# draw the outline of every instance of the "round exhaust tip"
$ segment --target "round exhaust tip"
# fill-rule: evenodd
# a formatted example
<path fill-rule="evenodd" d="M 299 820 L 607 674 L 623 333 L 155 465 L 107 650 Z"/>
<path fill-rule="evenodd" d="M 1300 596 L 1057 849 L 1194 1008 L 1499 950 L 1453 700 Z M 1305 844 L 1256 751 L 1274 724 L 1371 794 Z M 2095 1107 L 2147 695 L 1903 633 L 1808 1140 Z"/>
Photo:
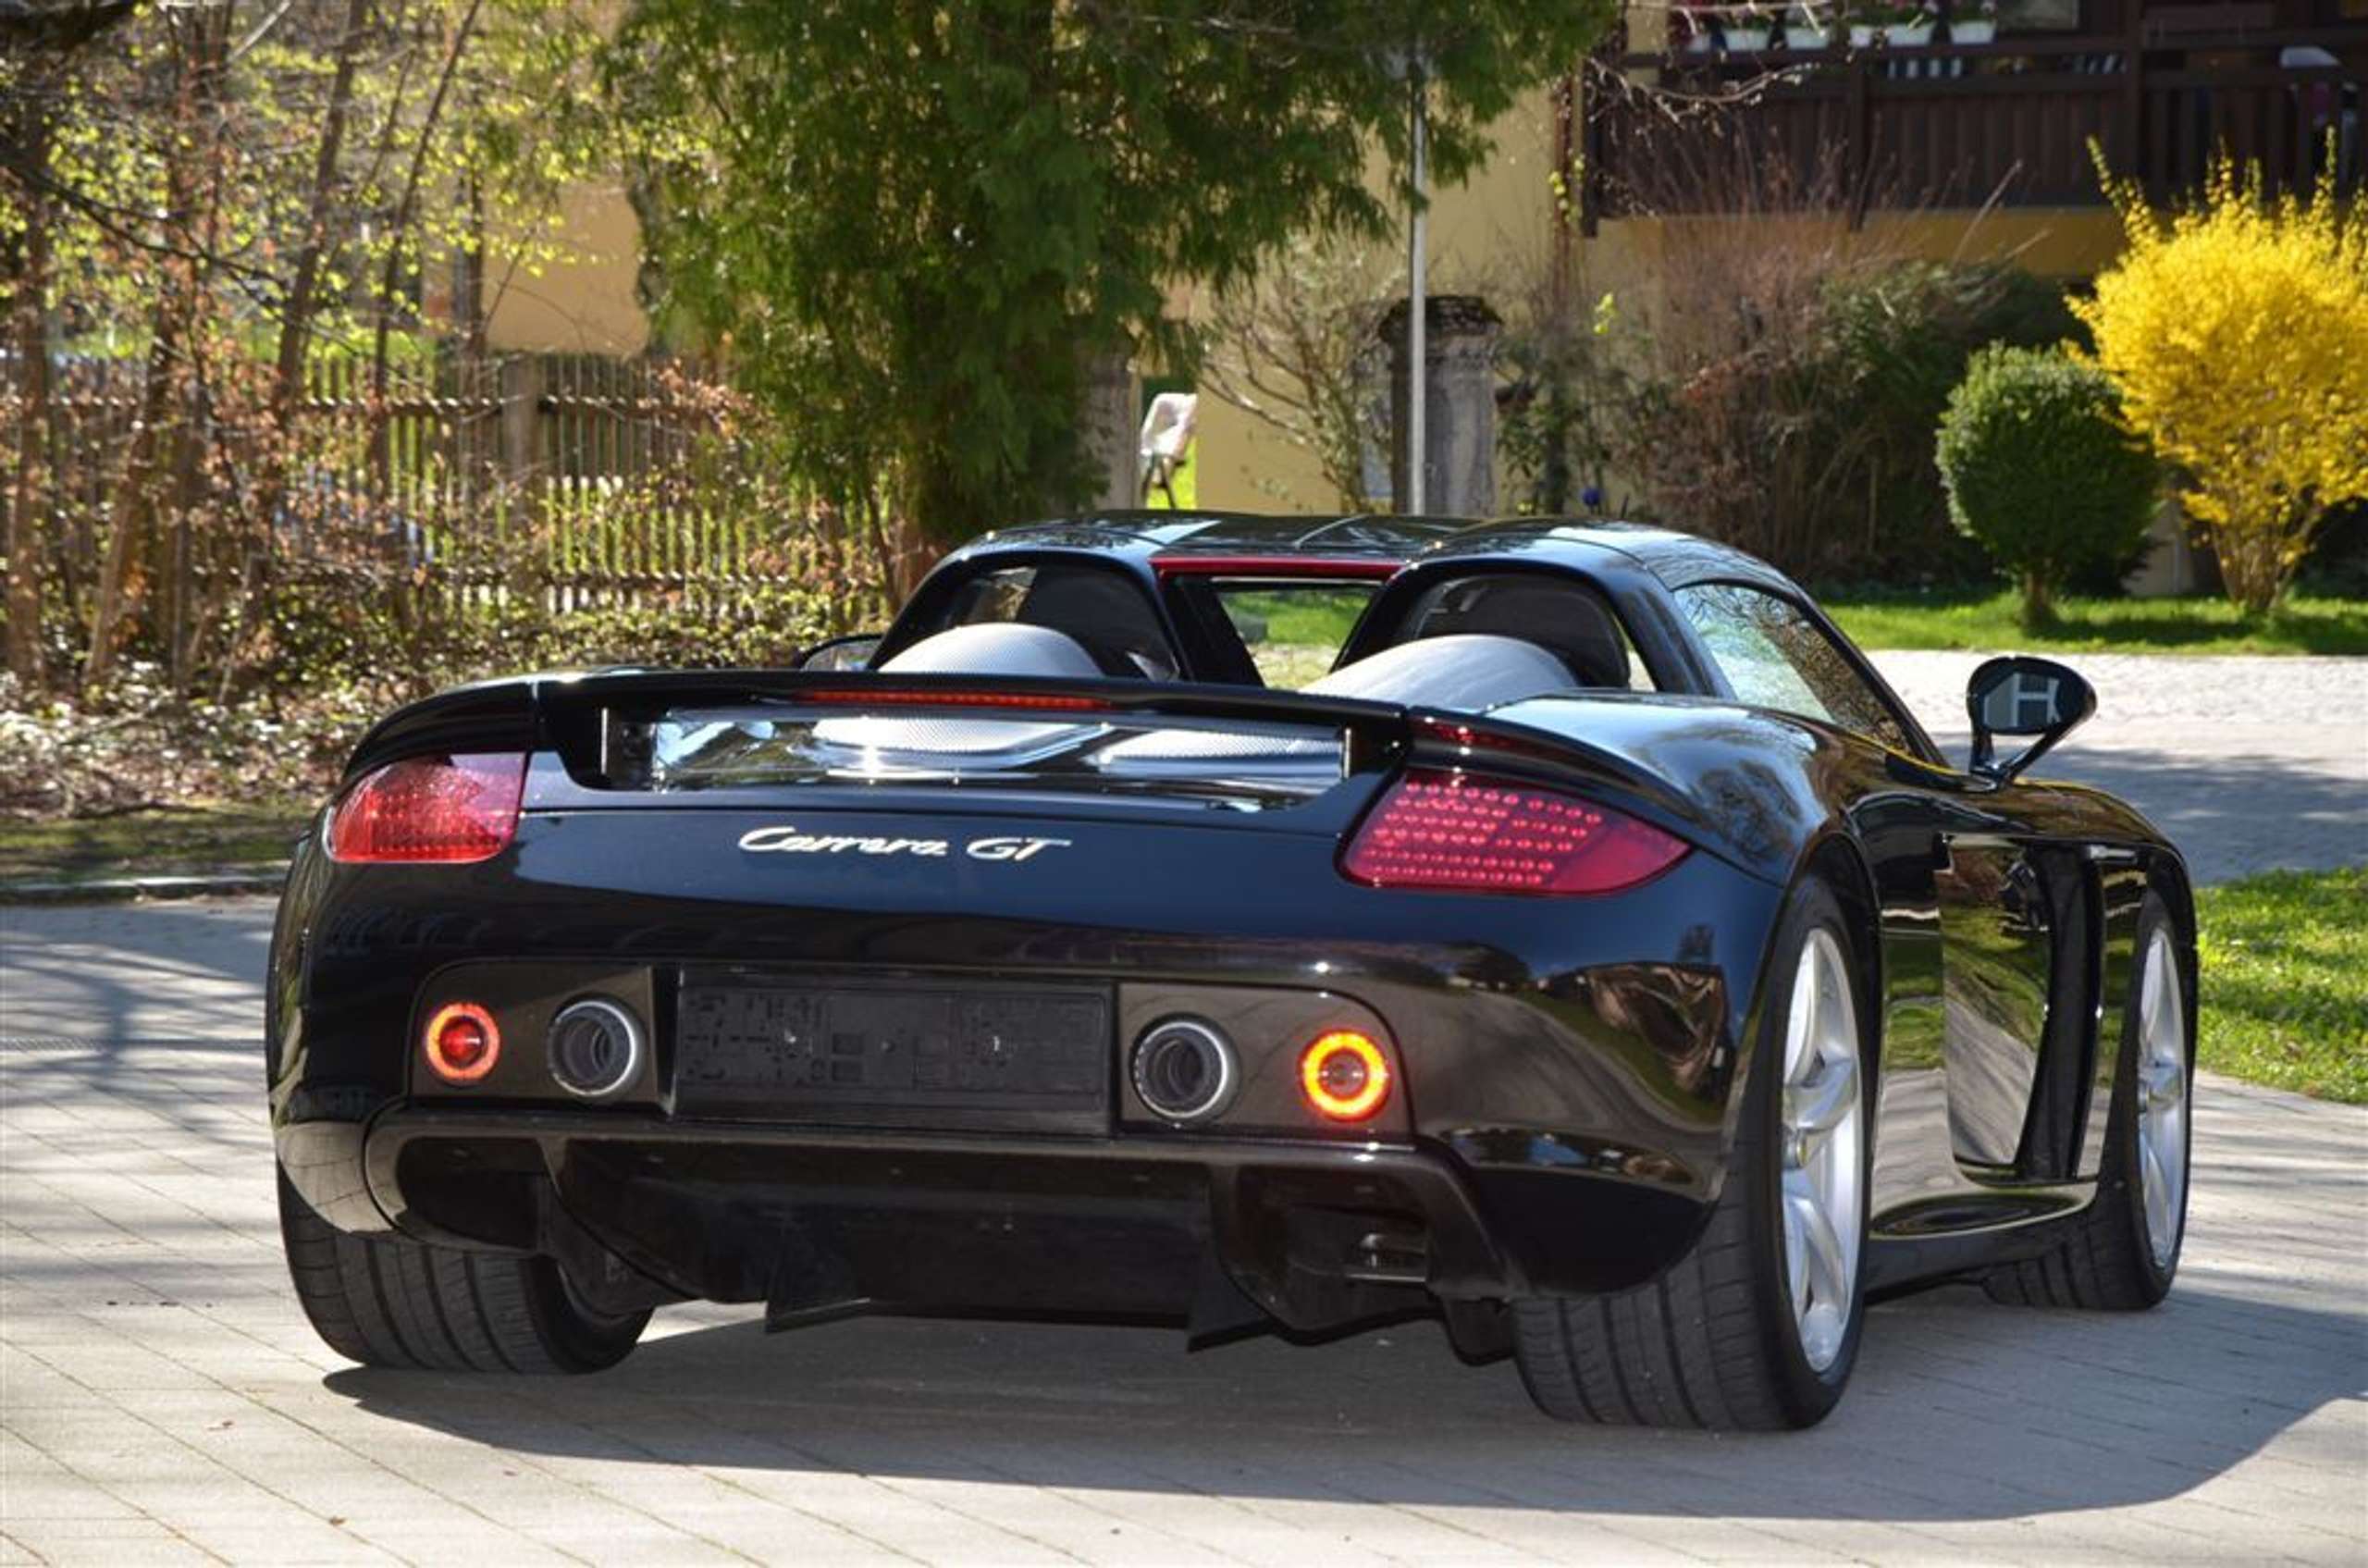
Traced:
<path fill-rule="evenodd" d="M 605 997 L 587 997 L 570 1004 L 552 1019 L 548 1036 L 549 1067 L 555 1080 L 570 1093 L 586 1100 L 604 1101 L 623 1093 L 639 1077 L 647 1054 L 646 1034 L 636 1016 L 624 1005 Z"/>
<path fill-rule="evenodd" d="M 1132 1051 L 1131 1077 L 1139 1097 L 1152 1112 L 1173 1124 L 1189 1125 L 1208 1120 L 1222 1112 L 1232 1099 L 1240 1080 L 1237 1057 L 1230 1042 L 1215 1027 L 1199 1019 L 1178 1018 L 1155 1022 L 1140 1036 Z"/>

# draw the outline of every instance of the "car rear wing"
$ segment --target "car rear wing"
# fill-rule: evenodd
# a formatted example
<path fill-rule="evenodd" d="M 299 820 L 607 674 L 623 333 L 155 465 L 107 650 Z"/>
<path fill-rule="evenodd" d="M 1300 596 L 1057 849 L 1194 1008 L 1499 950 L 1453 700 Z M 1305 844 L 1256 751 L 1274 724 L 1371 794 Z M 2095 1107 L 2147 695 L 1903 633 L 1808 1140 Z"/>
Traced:
<path fill-rule="evenodd" d="M 594 784 L 607 772 L 606 747 L 621 724 L 682 710 L 768 710 L 800 717 L 831 713 L 1150 724 L 1284 735 L 1327 732 L 1340 736 L 1343 772 L 1361 774 L 1411 763 L 1585 784 L 1646 804 L 1666 818 L 1691 819 L 1695 803 L 1671 783 L 1583 740 L 1481 715 L 1361 699 L 1229 685 L 964 674 L 729 670 L 614 671 L 524 676 L 455 688 L 401 710 L 369 731 L 346 764 L 348 781 L 391 761 L 420 755 L 508 751 L 554 754 L 573 779 Z"/>

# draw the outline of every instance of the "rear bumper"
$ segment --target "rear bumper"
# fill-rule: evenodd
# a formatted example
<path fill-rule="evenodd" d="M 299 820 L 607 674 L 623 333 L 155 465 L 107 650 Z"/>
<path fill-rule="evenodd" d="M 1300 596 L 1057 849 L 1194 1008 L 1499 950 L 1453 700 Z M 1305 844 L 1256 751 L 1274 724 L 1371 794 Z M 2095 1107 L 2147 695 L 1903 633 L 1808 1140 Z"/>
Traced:
<path fill-rule="evenodd" d="M 1430 1304 L 1621 1286 L 1649 1276 L 1698 1228 L 1699 1205 L 1581 1174 L 1474 1168 L 1437 1144 L 1164 1138 L 1046 1138 L 762 1127 L 594 1112 L 454 1106 L 398 1102 L 352 1131 L 346 1157 L 283 1133 L 280 1151 L 301 1190 L 344 1196 L 321 1207 L 334 1224 L 477 1250 L 566 1254 L 588 1240 L 656 1295 L 764 1303 L 783 1322 L 853 1310 L 1002 1312 L 1178 1323 L 1212 1332 L 1266 1316 L 1308 1332 Z"/>
<path fill-rule="evenodd" d="M 778 1319 L 853 1309 L 1018 1311 L 1226 1326 L 1209 1295 L 1213 1269 L 1265 1315 L 1311 1330 L 1433 1299 L 1499 1299 L 1529 1290 L 1525 1269 L 1497 1236 L 1478 1193 L 1449 1154 L 1405 1145 L 1125 1138 L 1044 1138 L 760 1127 L 580 1112 L 456 1108 L 413 1102 L 382 1112 L 362 1141 L 362 1167 L 369 1200 L 393 1227 L 419 1239 L 473 1248 L 554 1252 L 552 1208 L 639 1273 L 684 1297 L 767 1303 Z"/>

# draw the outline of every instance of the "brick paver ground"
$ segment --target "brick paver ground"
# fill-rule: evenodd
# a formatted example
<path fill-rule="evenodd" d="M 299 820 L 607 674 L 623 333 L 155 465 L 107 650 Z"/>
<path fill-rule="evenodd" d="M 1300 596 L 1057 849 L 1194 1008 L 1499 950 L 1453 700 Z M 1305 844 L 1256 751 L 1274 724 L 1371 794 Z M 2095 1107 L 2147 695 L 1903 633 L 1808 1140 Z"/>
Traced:
<path fill-rule="evenodd" d="M 2368 1561 L 2368 1113 L 2205 1079 L 2200 1088 L 2193 1225 L 2181 1282 L 2164 1308 L 2134 1317 L 2008 1311 L 1961 1287 L 1878 1306 L 1852 1394 L 1834 1418 L 1807 1435 L 1743 1438 L 1562 1429 L 1532 1414 L 1511 1366 L 1462 1367 L 1432 1326 L 1413 1324 L 1306 1350 L 1261 1340 L 1190 1356 L 1161 1331 L 879 1320 L 765 1338 L 744 1310 L 671 1310 L 624 1367 L 590 1379 L 497 1381 L 369 1373 L 342 1364 L 311 1336 L 290 1296 L 278 1247 L 253 1023 L 267 906 L 248 902 L 129 909 L 1 910 L 0 1043 L 0 1562 L 636 1562 L 1244 1563 L 1787 1561 L 2119 1562 Z"/>
<path fill-rule="evenodd" d="M 2097 715 L 2039 765 L 2038 774 L 2101 786 L 2137 805 L 2180 846 L 2199 882 L 2215 883 L 2275 868 L 2326 868 L 2368 862 L 2368 658 L 2170 657 L 2120 654 L 2066 654 L 2060 660 L 2079 671 L 2099 693 Z M 1986 654 L 1895 651 L 1875 654 L 1873 660 L 1951 759 L 1961 765 L 1968 753 L 1965 681 Z"/>

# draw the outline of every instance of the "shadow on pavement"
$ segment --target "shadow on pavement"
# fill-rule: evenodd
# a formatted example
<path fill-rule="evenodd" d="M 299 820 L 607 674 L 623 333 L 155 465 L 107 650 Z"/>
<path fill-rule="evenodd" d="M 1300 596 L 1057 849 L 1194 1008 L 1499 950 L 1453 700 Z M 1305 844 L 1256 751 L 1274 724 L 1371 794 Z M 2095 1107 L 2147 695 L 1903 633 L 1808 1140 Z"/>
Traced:
<path fill-rule="evenodd" d="M 255 1038 L 263 1026 L 259 1008 L 275 904 L 258 898 L 179 904 L 0 907 L 0 955 L 5 960 L 5 985 L 0 987 L 0 1037 L 57 1037 L 111 1043 Z"/>
<path fill-rule="evenodd" d="M 1853 1389 L 1835 1416 L 1808 1434 L 1730 1437 L 1557 1426 L 1533 1412 L 1510 1364 L 1464 1366 L 1431 1324 L 1412 1323 L 1313 1350 L 1259 1339 L 1190 1355 L 1157 1330 L 880 1319 L 766 1338 L 753 1321 L 709 1326 L 655 1339 L 615 1372 L 573 1380 L 470 1379 L 351 1370 L 327 1383 L 368 1411 L 503 1450 L 620 1462 L 1335 1501 L 1721 1516 L 1980 1520 L 2128 1505 L 2177 1495 L 2236 1464 L 2318 1408 L 2360 1393 L 2363 1350 L 2358 1320 L 2187 1288 L 2145 1317 L 2017 1312 L 1958 1287 L 1877 1308 Z"/>
<path fill-rule="evenodd" d="M 2046 778 L 2090 785 L 2117 796 L 2140 810 L 2180 848 L 2200 884 L 2227 881 L 2273 868 L 2324 869 L 2356 864 L 2368 858 L 2368 736 L 2355 746 L 2349 769 L 2298 767 L 2291 759 L 2237 755 L 2199 761 L 2193 755 L 2142 748 L 2081 748 L 2078 735 L 2037 770 Z M 1952 759 L 1962 759 L 1966 749 L 1952 737 L 1942 747 Z"/>

